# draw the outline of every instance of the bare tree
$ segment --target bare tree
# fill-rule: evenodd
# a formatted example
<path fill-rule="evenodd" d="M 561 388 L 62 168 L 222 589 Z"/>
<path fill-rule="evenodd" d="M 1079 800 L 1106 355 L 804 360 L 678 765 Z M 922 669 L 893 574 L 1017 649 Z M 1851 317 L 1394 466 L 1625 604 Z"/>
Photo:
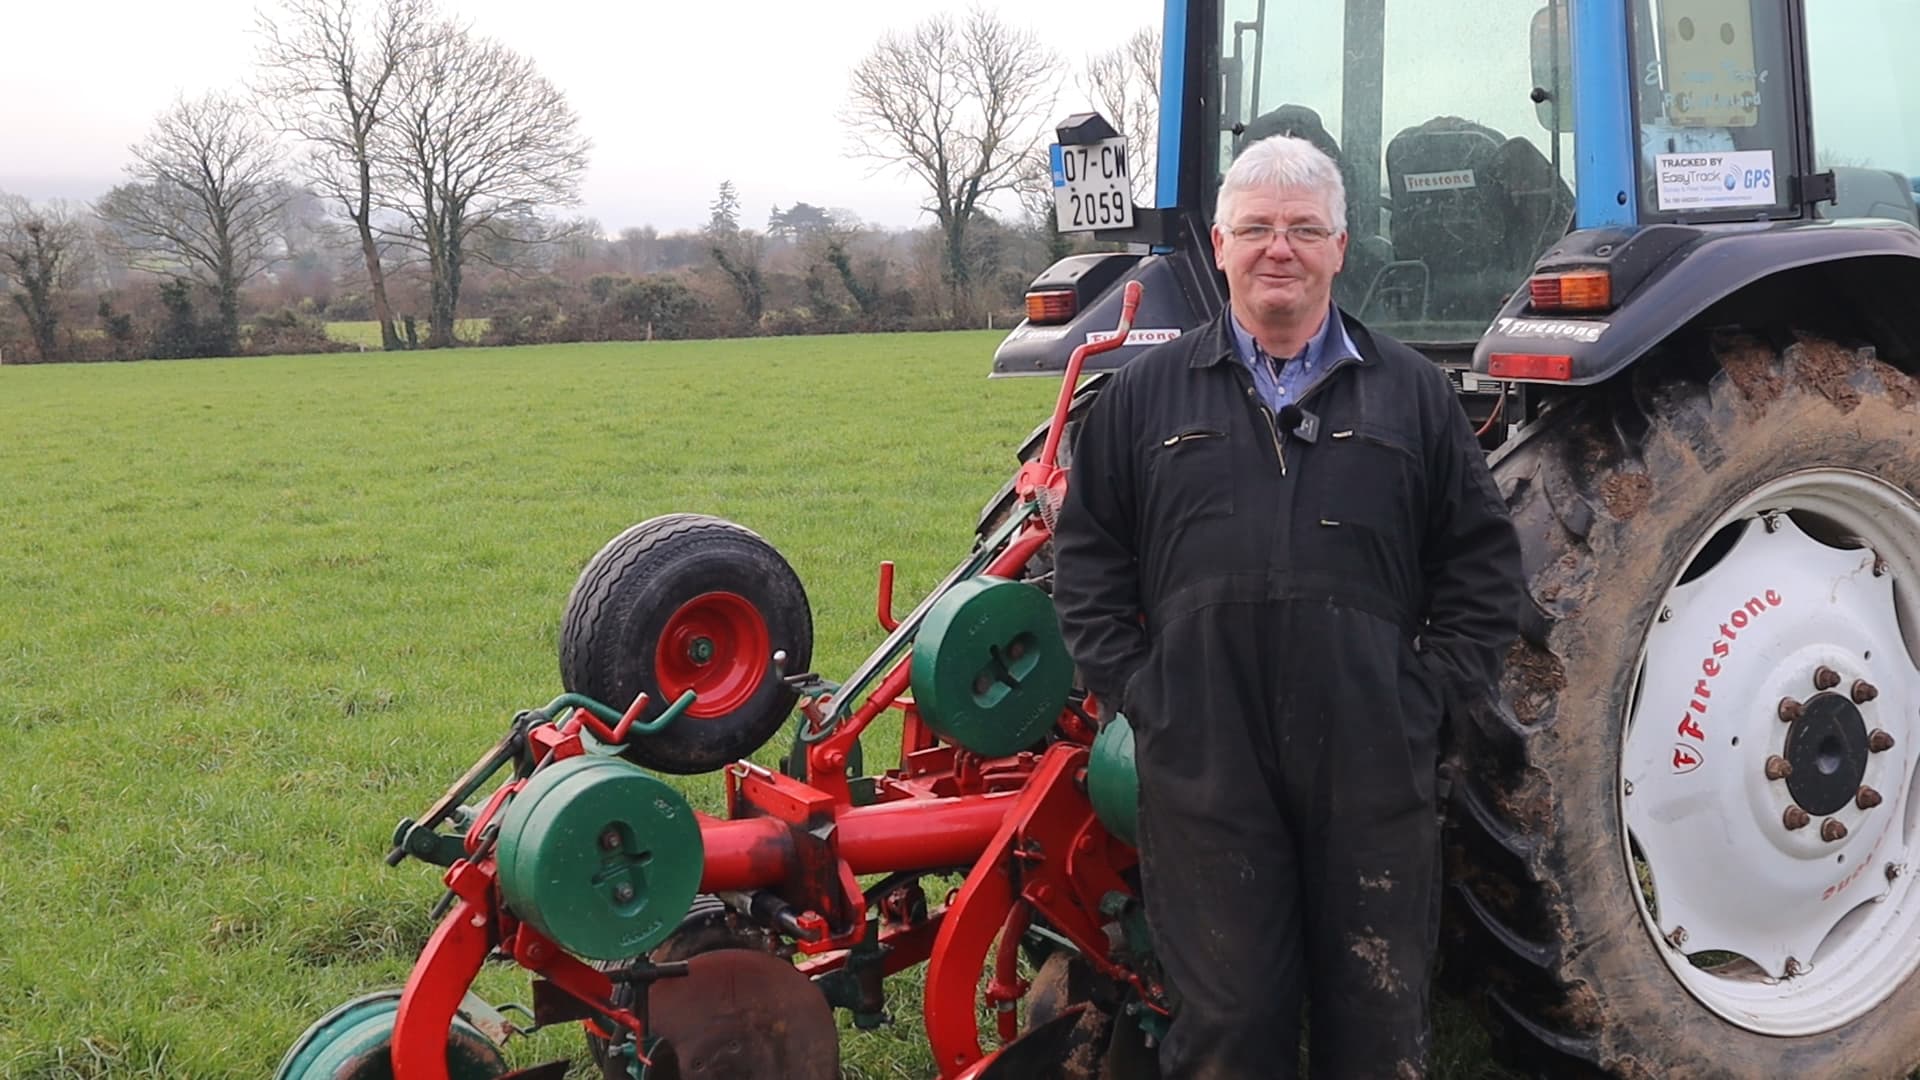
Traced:
<path fill-rule="evenodd" d="M 659 233 L 653 226 L 623 228 L 612 245 L 618 259 L 621 271 L 631 276 L 637 276 L 662 268 L 659 264 Z"/>
<path fill-rule="evenodd" d="M 68 205 L 56 200 L 37 207 L 24 197 L 0 194 L 0 277 L 9 283 L 8 293 L 26 321 L 39 361 L 50 362 L 59 359 L 58 334 L 62 294 L 76 280 L 86 227 Z"/>
<path fill-rule="evenodd" d="M 542 223 L 538 208 L 576 203 L 579 179 L 587 164 L 588 141 L 576 132 L 577 120 L 563 93 L 537 71 L 531 60 L 492 39 L 475 36 L 463 27 L 444 22 L 428 29 L 424 44 L 397 69 L 393 121 L 375 133 L 373 153 L 380 195 L 410 226 L 400 239 L 424 256 L 430 272 L 429 348 L 451 345 L 465 264 L 469 258 L 493 264 L 506 263 L 508 253 L 547 242 L 560 223 Z"/>
<path fill-rule="evenodd" d="M 370 14 L 360 0 L 283 0 L 278 12 L 256 14 L 260 74 L 257 89 L 270 106 L 281 129 L 299 136 L 309 148 L 302 167 L 306 179 L 320 196 L 340 206 L 354 225 L 368 276 L 373 309 L 386 350 L 402 348 L 388 298 L 380 245 L 375 238 L 374 134 L 389 118 L 399 71 L 417 51 L 426 47 L 432 0 L 382 0 Z"/>
<path fill-rule="evenodd" d="M 945 255 L 944 277 L 952 291 L 955 313 L 964 315 L 971 299 L 967 233 L 987 196 L 1014 186 L 1025 161 L 1042 139 L 1055 100 L 1060 60 L 1030 32 L 1012 29 L 984 10 L 975 9 L 959 22 L 945 15 L 934 16 L 908 31 L 887 33 L 853 72 L 848 119 L 863 155 L 907 171 L 930 190 L 926 209 L 934 215 L 942 233 Z"/>
<path fill-rule="evenodd" d="M 1153 194 L 1160 90 L 1161 32 L 1151 27 L 1142 27 L 1120 46 L 1087 57 L 1083 78 L 1084 87 L 1096 108 L 1128 139 L 1129 163 L 1136 202 L 1150 200 Z"/>
<path fill-rule="evenodd" d="M 272 140 L 241 103 L 224 94 L 213 93 L 197 99 L 179 101 L 158 119 L 149 138 L 131 148 L 135 161 L 126 168 L 133 182 L 115 187 L 95 207 L 114 232 L 114 236 L 141 268 L 192 278 L 215 292 L 219 313 L 220 348 L 231 353 L 237 344 L 240 287 L 271 265 L 276 223 L 287 190 L 279 176 Z"/>

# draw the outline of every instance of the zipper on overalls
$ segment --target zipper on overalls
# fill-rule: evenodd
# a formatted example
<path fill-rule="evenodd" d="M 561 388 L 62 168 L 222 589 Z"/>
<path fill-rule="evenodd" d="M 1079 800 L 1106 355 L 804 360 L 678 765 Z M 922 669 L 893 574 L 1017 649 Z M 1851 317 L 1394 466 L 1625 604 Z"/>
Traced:
<path fill-rule="evenodd" d="M 1265 421 L 1275 448 L 1281 474 L 1283 478 L 1287 475 L 1287 470 L 1282 440 L 1279 435 L 1276 422 L 1272 414 L 1263 403 L 1257 403 L 1257 408 Z M 1246 387 L 1245 392 L 1250 399 L 1254 398 L 1255 390 L 1251 387 Z"/>
<path fill-rule="evenodd" d="M 1283 478 L 1287 475 L 1287 469 L 1284 453 L 1283 442 L 1278 433 L 1276 423 L 1272 414 L 1265 406 L 1261 405 L 1260 410 L 1267 423 L 1279 461 L 1280 471 Z"/>

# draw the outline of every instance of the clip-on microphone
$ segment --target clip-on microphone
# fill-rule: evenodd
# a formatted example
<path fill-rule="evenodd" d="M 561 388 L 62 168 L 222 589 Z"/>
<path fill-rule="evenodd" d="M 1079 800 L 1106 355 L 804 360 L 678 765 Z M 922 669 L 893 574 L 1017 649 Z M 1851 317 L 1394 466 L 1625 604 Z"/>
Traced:
<path fill-rule="evenodd" d="M 1305 410 L 1296 404 L 1288 403 L 1281 408 L 1278 415 L 1280 427 L 1310 445 L 1317 440 L 1320 423 L 1319 418 L 1314 414 Z"/>

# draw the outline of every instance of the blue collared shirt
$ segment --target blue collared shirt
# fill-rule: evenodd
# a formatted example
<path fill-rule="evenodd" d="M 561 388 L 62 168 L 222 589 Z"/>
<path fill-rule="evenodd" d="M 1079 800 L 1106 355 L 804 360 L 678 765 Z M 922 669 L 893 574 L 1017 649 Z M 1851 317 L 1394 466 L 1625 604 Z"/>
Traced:
<path fill-rule="evenodd" d="M 1277 361 L 1268 355 L 1230 312 L 1229 316 L 1239 359 L 1250 369 L 1257 393 L 1270 411 L 1277 415 L 1285 404 L 1298 401 L 1300 394 L 1311 386 L 1317 377 L 1343 358 L 1360 358 L 1357 349 L 1346 331 L 1338 308 L 1330 305 L 1328 315 L 1318 333 L 1310 339 L 1299 355 Z"/>

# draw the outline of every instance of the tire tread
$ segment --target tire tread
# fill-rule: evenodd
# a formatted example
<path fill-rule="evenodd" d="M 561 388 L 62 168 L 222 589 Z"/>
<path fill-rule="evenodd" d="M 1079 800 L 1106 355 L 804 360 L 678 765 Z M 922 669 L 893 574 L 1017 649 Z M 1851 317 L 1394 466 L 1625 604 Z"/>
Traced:
<path fill-rule="evenodd" d="M 1576 859 L 1606 856 L 1568 851 L 1555 770 L 1575 770 L 1554 730 L 1578 638 L 1561 632 L 1596 588 L 1594 557 L 1620 541 L 1623 519 L 1609 513 L 1608 491 L 1633 483 L 1661 497 L 1642 450 L 1657 437 L 1682 445 L 1700 468 L 1714 469 L 1727 453 L 1728 425 L 1764 426 L 1770 393 L 1807 402 L 1817 389 L 1803 382 L 1795 348 L 1839 347 L 1807 336 L 1723 333 L 1673 345 L 1704 344 L 1711 359 L 1650 355 L 1610 386 L 1592 388 L 1554 404 L 1524 437 L 1493 455 L 1495 473 L 1523 541 L 1527 594 L 1521 637 L 1509 654 L 1499 720 L 1458 725 L 1450 770 L 1454 779 L 1448 825 L 1453 897 L 1484 967 L 1475 983 L 1506 1038 L 1497 1045 L 1503 1056 L 1545 1074 L 1769 1076 L 1782 1065 L 1779 1056 L 1728 1046 L 1676 1045 L 1677 1032 L 1619 1031 L 1609 997 L 1639 992 L 1635 986 L 1593 986 L 1583 975 L 1582 954 L 1608 943 L 1580 941 L 1567 913 L 1575 906 L 1631 903 L 1628 898 L 1579 895 L 1567 869 Z M 1857 349 L 1848 385 L 1885 396 L 1911 413 L 1915 381 Z M 1733 373 L 1735 350 L 1770 351 L 1765 370 Z M 1841 394 L 1821 389 L 1840 416 L 1851 411 Z"/>

